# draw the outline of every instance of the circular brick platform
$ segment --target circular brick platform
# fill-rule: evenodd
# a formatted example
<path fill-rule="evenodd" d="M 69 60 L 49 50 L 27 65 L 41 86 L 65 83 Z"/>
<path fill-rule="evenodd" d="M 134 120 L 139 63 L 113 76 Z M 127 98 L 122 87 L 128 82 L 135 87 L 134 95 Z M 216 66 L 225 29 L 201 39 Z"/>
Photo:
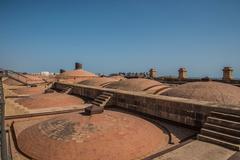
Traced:
<path fill-rule="evenodd" d="M 86 116 L 76 113 L 68 114 L 47 120 L 34 125 L 24 130 L 17 135 L 17 142 L 18 146 L 23 153 L 34 159 L 41 160 L 84 160 L 111 159 L 118 160 L 139 159 L 167 145 L 168 137 L 163 131 L 151 123 L 135 116 L 119 112 L 109 111 L 104 111 L 104 113 L 91 116 Z"/>

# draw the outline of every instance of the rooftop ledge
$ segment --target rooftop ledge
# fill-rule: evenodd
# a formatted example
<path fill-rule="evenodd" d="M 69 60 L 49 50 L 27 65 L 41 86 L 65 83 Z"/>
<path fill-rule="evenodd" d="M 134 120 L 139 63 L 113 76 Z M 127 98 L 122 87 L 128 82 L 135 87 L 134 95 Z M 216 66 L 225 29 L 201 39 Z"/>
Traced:
<path fill-rule="evenodd" d="M 240 115 L 240 105 L 227 105 L 219 104 L 212 102 L 206 101 L 202 101 L 190 99 L 174 97 L 166 96 L 162 95 L 158 95 L 148 94 L 144 92 L 128 91 L 121 90 L 115 89 L 104 88 L 92 86 L 83 85 L 79 84 L 73 84 L 61 82 L 55 82 L 55 84 L 64 85 L 71 88 L 78 87 L 83 88 L 96 90 L 103 91 L 111 92 L 115 94 L 122 94 L 139 97 L 149 98 L 162 101 L 169 102 L 173 102 L 178 103 L 185 104 L 189 106 L 190 105 L 195 108 L 196 106 L 201 107 L 204 111 L 204 108 L 209 109 L 210 106 L 212 109 L 213 110 L 223 111 L 223 112 L 235 114 Z"/>

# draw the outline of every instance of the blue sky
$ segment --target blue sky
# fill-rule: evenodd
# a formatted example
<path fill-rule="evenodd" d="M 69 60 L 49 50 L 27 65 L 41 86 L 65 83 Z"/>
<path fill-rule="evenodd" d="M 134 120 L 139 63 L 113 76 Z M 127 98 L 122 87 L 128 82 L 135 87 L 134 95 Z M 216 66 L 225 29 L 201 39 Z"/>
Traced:
<path fill-rule="evenodd" d="M 186 67 L 189 71 L 191 77 L 207 76 L 216 77 L 221 77 L 222 73 L 221 69 L 225 66 L 231 66 L 235 69 L 234 76 L 240 78 L 240 0 L 119 0 L 90 0 L 86 1 L 56 0 L 0 0 L 0 68 L 7 68 L 19 71 L 37 72 L 46 70 L 56 72 L 61 68 L 68 69 L 73 69 L 75 61 L 83 63 L 85 69 L 97 73 L 109 73 L 122 71 L 127 72 L 139 72 L 148 71 L 149 68 L 156 67 L 160 75 L 177 75 L 177 71 L 179 67 Z"/>

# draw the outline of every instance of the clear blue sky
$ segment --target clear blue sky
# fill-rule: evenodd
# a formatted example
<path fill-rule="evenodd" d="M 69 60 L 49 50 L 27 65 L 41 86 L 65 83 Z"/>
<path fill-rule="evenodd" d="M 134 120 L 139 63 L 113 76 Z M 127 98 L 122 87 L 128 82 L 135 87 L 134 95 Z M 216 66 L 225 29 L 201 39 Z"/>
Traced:
<path fill-rule="evenodd" d="M 156 67 L 160 75 L 176 75 L 179 67 L 186 67 L 189 71 L 189 75 L 194 77 L 201 76 L 221 77 L 222 73 L 221 69 L 225 66 L 231 66 L 235 69 L 234 76 L 240 78 L 240 0 L 107 0 L 88 0 L 84 1 L 78 0 L 74 1 L 68 0 L 0 0 L 0 68 L 7 68 L 19 71 L 35 72 L 48 70 L 57 72 L 60 68 L 68 69 L 72 69 L 75 61 L 83 63 L 85 69 L 97 73 L 107 73 L 123 71 L 126 72 L 130 71 L 133 72 L 148 71 L 149 67 Z"/>

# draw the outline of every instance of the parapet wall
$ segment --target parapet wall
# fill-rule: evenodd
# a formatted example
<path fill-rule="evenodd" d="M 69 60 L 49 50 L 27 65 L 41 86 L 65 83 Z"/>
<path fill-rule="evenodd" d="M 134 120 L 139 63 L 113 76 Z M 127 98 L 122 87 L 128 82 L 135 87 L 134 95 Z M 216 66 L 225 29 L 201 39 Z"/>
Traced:
<path fill-rule="evenodd" d="M 208 102 L 172 97 L 156 95 L 152 95 L 140 92 L 132 92 L 112 89 L 102 88 L 83 85 L 69 84 L 61 83 L 57 82 L 52 86 L 58 90 L 65 90 L 68 88 L 73 88 L 71 93 L 77 95 L 86 97 L 94 99 L 103 92 L 105 91 L 113 93 L 114 95 L 110 103 L 117 106 L 127 109 L 157 117 L 179 123 L 193 127 L 199 128 L 201 127 L 210 111 L 217 111 L 227 113 L 231 113 L 240 115 L 240 107 L 232 106 L 224 106 Z"/>
<path fill-rule="evenodd" d="M 153 79 L 162 83 L 170 84 L 174 84 L 179 85 L 184 84 L 190 82 L 208 81 L 212 81 L 217 82 L 226 83 L 234 85 L 240 87 L 240 80 L 238 79 L 234 79 L 226 81 L 221 79 L 211 78 L 208 79 L 208 77 L 198 78 L 188 78 L 182 79 L 171 77 L 157 77 L 159 78 L 155 78 Z"/>

